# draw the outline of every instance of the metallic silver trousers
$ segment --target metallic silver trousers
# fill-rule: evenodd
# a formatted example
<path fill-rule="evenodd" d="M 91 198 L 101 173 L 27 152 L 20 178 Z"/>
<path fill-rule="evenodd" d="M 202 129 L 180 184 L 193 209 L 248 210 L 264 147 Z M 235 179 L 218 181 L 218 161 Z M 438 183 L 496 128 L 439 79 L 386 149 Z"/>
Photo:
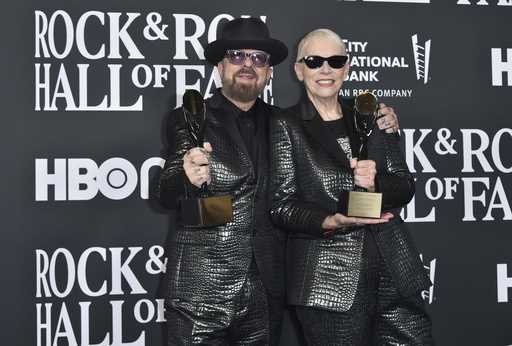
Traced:
<path fill-rule="evenodd" d="M 251 270 L 240 292 L 234 299 L 225 301 L 221 303 L 210 303 L 206 302 L 194 303 L 178 299 L 173 299 L 167 302 L 166 307 L 167 329 L 167 346 L 204 345 L 259 345 L 263 346 L 278 345 L 279 338 L 281 333 L 281 326 L 284 304 L 282 300 L 268 296 L 257 272 Z"/>
<path fill-rule="evenodd" d="M 431 321 L 426 311 L 424 302 L 419 291 L 415 296 L 405 297 L 401 296 L 395 287 L 376 246 L 373 236 L 368 233 L 365 237 L 363 260 L 364 269 L 359 279 L 358 288 L 353 306 L 346 312 L 339 312 L 304 306 L 296 306 L 296 313 L 301 325 L 307 344 L 311 346 L 385 346 L 429 346 L 434 345 Z"/>

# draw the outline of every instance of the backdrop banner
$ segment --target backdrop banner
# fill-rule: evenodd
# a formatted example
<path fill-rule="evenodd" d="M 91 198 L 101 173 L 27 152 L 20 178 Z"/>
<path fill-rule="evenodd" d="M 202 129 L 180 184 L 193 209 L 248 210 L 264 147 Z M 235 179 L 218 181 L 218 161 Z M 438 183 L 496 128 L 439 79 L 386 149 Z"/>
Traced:
<path fill-rule="evenodd" d="M 218 25 L 240 16 L 258 17 L 267 23 L 273 36 L 286 42 L 291 55 L 273 71 L 273 77 L 262 94 L 264 101 L 283 107 L 295 104 L 301 89 L 292 69 L 299 37 L 316 28 L 330 28 L 346 40 L 352 67 L 340 93 L 350 98 L 368 90 L 397 111 L 402 131 L 401 140 L 409 167 L 416 179 L 416 196 L 402 212 L 421 253 L 422 260 L 434 286 L 422 293 L 434 322 L 434 333 L 439 345 L 507 346 L 512 344 L 512 175 L 512 37 L 511 32 L 512 0 L 417 0 L 217 1 L 99 1 L 27 0 L 2 3 L 1 93 L 2 97 L 2 247 L 2 345 L 71 346 L 163 346 L 165 342 L 164 292 L 167 238 L 175 230 L 173 213 L 160 209 L 152 198 L 152 188 L 165 159 L 163 129 L 171 110 L 180 105 L 185 89 L 197 89 L 208 98 L 221 83 L 216 70 L 205 60 L 203 46 L 216 38 Z M 287 313 L 281 345 L 302 345 L 299 329 Z"/>

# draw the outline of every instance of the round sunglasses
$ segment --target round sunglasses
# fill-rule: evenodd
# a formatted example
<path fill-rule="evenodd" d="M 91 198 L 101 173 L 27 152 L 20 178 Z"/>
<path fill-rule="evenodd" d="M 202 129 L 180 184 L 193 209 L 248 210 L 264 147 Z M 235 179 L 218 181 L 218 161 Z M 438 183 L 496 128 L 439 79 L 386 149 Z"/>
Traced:
<path fill-rule="evenodd" d="M 262 51 L 246 52 L 242 50 L 227 50 L 225 55 L 229 62 L 235 65 L 243 65 L 246 59 L 249 57 L 255 67 L 266 67 L 269 63 L 270 55 Z"/>
<path fill-rule="evenodd" d="M 310 56 L 305 56 L 297 62 L 303 62 L 308 68 L 312 69 L 316 69 L 321 67 L 326 60 L 330 68 L 338 69 L 342 68 L 346 64 L 348 60 L 348 56 L 342 55 L 334 55 L 329 57 L 325 57 L 314 55 Z"/>

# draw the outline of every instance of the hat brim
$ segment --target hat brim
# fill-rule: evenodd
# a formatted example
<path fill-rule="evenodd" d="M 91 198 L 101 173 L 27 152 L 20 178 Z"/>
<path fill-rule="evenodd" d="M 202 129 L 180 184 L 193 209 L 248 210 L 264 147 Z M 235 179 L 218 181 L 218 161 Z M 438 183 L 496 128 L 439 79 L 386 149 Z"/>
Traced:
<path fill-rule="evenodd" d="M 264 40 L 225 40 L 221 39 L 211 42 L 205 49 L 205 57 L 211 64 L 215 65 L 224 58 L 226 50 L 233 49 L 252 49 L 264 51 L 270 55 L 269 65 L 273 66 L 278 64 L 285 60 L 288 54 L 288 50 L 285 44 L 278 40 L 269 38 Z"/>

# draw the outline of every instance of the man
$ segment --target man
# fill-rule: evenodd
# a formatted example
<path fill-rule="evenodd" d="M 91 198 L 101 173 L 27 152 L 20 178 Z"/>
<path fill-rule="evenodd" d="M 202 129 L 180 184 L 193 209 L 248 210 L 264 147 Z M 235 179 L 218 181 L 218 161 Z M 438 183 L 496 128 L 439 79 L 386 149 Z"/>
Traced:
<path fill-rule="evenodd" d="M 267 26 L 257 18 L 240 18 L 229 22 L 224 26 L 219 39 L 209 44 L 204 51 L 207 60 L 217 66 L 223 85 L 206 103 L 205 148 L 193 148 L 183 120 L 182 109 L 177 109 L 171 116 L 176 120 L 168 136 L 175 139 L 175 147 L 170 149 L 170 154 L 160 178 L 160 199 L 164 205 L 175 208 L 184 185 L 191 184 L 186 189 L 193 190 L 207 182 L 212 195 L 231 195 L 233 202 L 233 221 L 217 227 L 193 229 L 179 225 L 173 233 L 168 250 L 169 293 L 166 299 L 168 330 L 168 345 L 193 345 L 197 344 L 220 345 L 276 345 L 280 334 L 284 289 L 284 237 L 272 225 L 269 219 L 267 199 L 268 171 L 268 119 L 276 109 L 257 98 L 271 77 L 272 67 L 286 59 L 288 50 L 283 43 L 270 37 Z"/>

